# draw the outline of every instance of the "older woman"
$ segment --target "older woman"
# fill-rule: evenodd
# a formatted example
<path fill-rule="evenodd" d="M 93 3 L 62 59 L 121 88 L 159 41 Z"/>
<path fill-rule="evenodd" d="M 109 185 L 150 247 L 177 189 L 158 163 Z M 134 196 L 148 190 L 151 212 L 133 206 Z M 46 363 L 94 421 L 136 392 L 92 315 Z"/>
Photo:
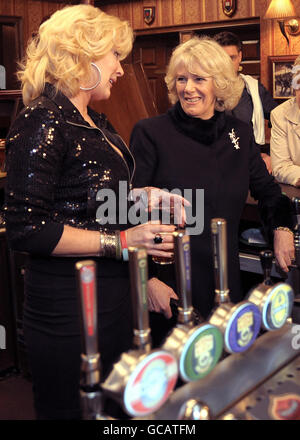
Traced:
<path fill-rule="evenodd" d="M 286 101 L 271 112 L 271 119 L 272 125 L 270 146 L 273 174 L 278 182 L 284 183 L 300 187 L 300 56 L 298 56 L 294 64 L 292 71 L 293 75 L 292 80 L 292 87 L 295 91 L 296 96 Z"/>
<path fill-rule="evenodd" d="M 75 265 L 79 258 L 92 257 L 98 262 L 98 293 L 99 339 L 103 373 L 107 374 L 119 355 L 130 348 L 132 337 L 130 300 L 126 251 L 127 247 L 144 244 L 151 255 L 170 256 L 172 236 L 165 236 L 163 244 L 155 244 L 153 240 L 157 232 L 162 230 L 160 225 L 148 223 L 131 228 L 119 220 L 121 212 L 113 210 L 120 194 L 126 206 L 127 192 L 133 178 L 135 163 L 131 153 L 105 117 L 95 112 L 88 106 L 91 100 L 109 99 L 112 88 L 123 72 L 120 62 L 131 51 L 133 35 L 128 23 L 88 5 L 65 7 L 54 14 L 40 26 L 39 31 L 28 47 L 26 60 L 18 74 L 22 83 L 23 99 L 26 106 L 16 120 L 7 138 L 7 170 L 6 207 L 7 234 L 11 248 L 29 253 L 25 280 L 24 332 L 32 374 L 35 406 L 38 419 L 80 418 L 79 389 L 80 359 L 80 323 L 76 292 Z M 107 223 L 103 205 L 108 189 L 112 195 L 113 218 Z M 175 293 L 156 279 L 149 283 L 150 295 L 158 288 L 166 289 L 166 297 L 176 297 Z M 120 182 L 126 183 L 125 196 L 120 192 Z M 166 225 L 163 230 L 172 232 L 175 227 Z"/>
<path fill-rule="evenodd" d="M 184 190 L 192 190 L 192 209 L 203 216 L 204 226 L 202 233 L 190 226 L 192 256 L 193 304 L 206 318 L 214 305 L 214 281 L 210 226 L 210 220 L 214 217 L 221 217 L 227 219 L 228 231 L 228 253 L 230 294 L 232 301 L 237 302 L 242 298 L 239 281 L 238 230 L 240 219 L 249 189 L 254 198 L 258 200 L 262 217 L 271 232 L 275 231 L 275 250 L 278 262 L 283 269 L 287 271 L 294 253 L 292 232 L 287 228 L 292 226 L 289 200 L 281 194 L 280 188 L 269 174 L 254 142 L 251 126 L 231 116 L 225 114 L 224 110 L 234 108 L 239 99 L 244 86 L 242 81 L 235 73 L 231 59 L 217 43 L 208 38 L 195 38 L 178 46 L 174 51 L 167 70 L 166 81 L 172 106 L 166 114 L 138 122 L 132 131 L 131 146 L 137 165 L 135 183 L 139 186 L 153 185 L 170 190 L 177 188 L 184 194 Z M 202 210 L 197 209 L 197 189 L 204 189 L 204 205 Z"/>

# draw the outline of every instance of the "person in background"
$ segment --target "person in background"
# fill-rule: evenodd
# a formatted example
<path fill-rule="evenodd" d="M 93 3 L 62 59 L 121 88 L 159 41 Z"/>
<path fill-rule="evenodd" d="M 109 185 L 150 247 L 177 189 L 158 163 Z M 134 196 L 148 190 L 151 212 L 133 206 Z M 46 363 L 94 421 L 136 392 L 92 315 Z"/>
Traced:
<path fill-rule="evenodd" d="M 292 87 L 295 92 L 295 97 L 288 99 L 271 112 L 271 120 L 272 126 L 271 133 L 270 148 L 273 172 L 274 176 L 278 182 L 289 184 L 300 188 L 300 56 L 298 56 L 295 61 L 292 71 Z"/>
<path fill-rule="evenodd" d="M 106 376 L 121 353 L 128 350 L 132 343 L 131 307 L 126 250 L 129 246 L 144 245 L 150 255 L 171 257 L 173 249 L 172 225 L 161 225 L 148 222 L 131 228 L 129 222 L 119 225 L 119 211 L 114 210 L 115 222 L 105 223 L 100 194 L 108 190 L 115 195 L 117 203 L 122 196 L 119 183 L 126 182 L 125 205 L 134 174 L 135 161 L 128 148 L 103 114 L 98 114 L 89 107 L 91 100 L 108 100 L 115 82 L 124 74 L 120 61 L 125 58 L 132 48 L 133 33 L 128 23 L 105 13 L 90 5 L 77 5 L 64 8 L 56 12 L 40 26 L 39 31 L 28 45 L 26 58 L 18 73 L 22 86 L 23 99 L 25 106 L 16 119 L 7 137 L 7 176 L 5 210 L 7 236 L 11 249 L 29 254 L 25 274 L 25 298 L 23 323 L 26 346 L 32 375 L 35 408 L 38 419 L 77 419 L 81 417 L 79 393 L 81 339 L 78 300 L 76 291 L 75 262 L 90 257 L 97 262 L 99 342 L 102 365 L 102 379 Z M 148 282 L 148 292 L 153 308 L 169 315 L 171 311 L 168 302 L 170 297 L 177 298 L 175 292 L 156 278 Z M 156 290 L 165 291 L 166 302 L 155 301 Z M 154 241 L 156 234 L 163 231 L 171 234 L 164 237 L 163 243 Z M 156 193 L 159 200 L 162 191 Z"/>
<path fill-rule="evenodd" d="M 230 114 L 245 122 L 252 123 L 255 141 L 260 146 L 265 145 L 265 120 L 270 121 L 270 113 L 277 105 L 270 94 L 260 82 L 251 76 L 240 73 L 242 57 L 242 44 L 238 36 L 231 32 L 224 31 L 215 35 L 214 38 L 223 48 L 231 58 L 237 75 L 244 80 L 244 87 L 243 92 L 239 101 L 235 108 L 230 111 Z M 261 155 L 270 174 L 272 171 L 270 156 L 263 152 Z"/>
<path fill-rule="evenodd" d="M 235 108 L 244 87 L 243 79 L 237 76 L 230 58 L 214 39 L 195 37 L 176 47 L 172 54 L 165 79 L 169 93 L 169 98 L 173 106 L 164 114 L 139 121 L 135 126 L 131 135 L 131 149 L 135 157 L 137 166 L 134 182 L 137 187 L 151 185 L 170 190 L 180 190 L 182 195 L 187 188 L 191 191 L 192 216 L 187 215 L 189 232 L 191 239 L 191 269 L 193 305 L 206 320 L 214 305 L 214 275 L 210 223 L 212 218 L 221 217 L 227 221 L 228 244 L 228 277 L 231 301 L 238 302 L 243 298 L 240 282 L 239 257 L 239 223 L 249 191 L 258 203 L 263 222 L 269 233 L 269 239 L 274 241 L 275 254 L 279 265 L 287 272 L 294 254 L 293 235 L 290 229 L 293 225 L 290 200 L 282 194 L 279 186 L 268 172 L 255 143 L 251 126 L 229 114 L 225 111 Z M 196 218 L 197 211 L 199 216 L 203 215 L 203 231 L 196 231 L 189 219 Z M 197 198 L 198 189 L 204 190 L 203 207 Z M 170 284 L 175 283 L 172 277 Z"/>

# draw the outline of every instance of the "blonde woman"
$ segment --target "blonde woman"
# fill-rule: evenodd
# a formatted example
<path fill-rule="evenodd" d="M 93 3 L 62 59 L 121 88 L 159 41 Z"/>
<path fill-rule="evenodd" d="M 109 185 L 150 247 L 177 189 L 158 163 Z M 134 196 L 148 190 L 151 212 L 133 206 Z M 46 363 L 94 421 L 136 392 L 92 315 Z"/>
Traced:
<path fill-rule="evenodd" d="M 271 119 L 272 125 L 270 146 L 273 174 L 277 181 L 295 186 L 300 188 L 300 56 L 298 56 L 295 61 L 292 71 L 292 82 L 291 86 L 295 91 L 295 97 L 291 98 L 280 105 L 271 112 Z"/>
<path fill-rule="evenodd" d="M 7 138 L 7 169 L 6 208 L 7 234 L 11 248 L 29 253 L 25 280 L 24 332 L 32 374 L 35 407 L 38 419 L 61 419 L 80 418 L 79 387 L 80 359 L 80 324 L 76 292 L 75 262 L 90 256 L 97 262 L 99 337 L 103 379 L 122 352 L 130 349 L 132 340 L 131 309 L 126 251 L 128 247 L 143 244 L 151 255 L 170 256 L 173 248 L 172 235 L 165 236 L 162 244 L 153 241 L 158 231 L 171 232 L 175 227 L 148 223 L 129 228 L 130 224 L 120 224 L 118 207 L 125 204 L 135 169 L 135 163 L 131 153 L 104 115 L 92 111 L 89 107 L 90 100 L 109 99 L 112 87 L 124 73 L 120 61 L 126 57 L 132 47 L 133 34 L 129 24 L 88 5 L 77 5 L 59 10 L 41 25 L 39 31 L 28 47 L 26 59 L 18 74 L 21 81 L 25 107 L 16 120 Z M 177 298 L 174 292 L 157 280 L 151 280 L 148 287 L 152 305 L 170 314 L 169 297 Z M 112 194 L 112 218 L 106 224 L 101 203 L 107 194 Z M 165 291 L 167 300 L 163 304 L 154 300 L 157 289 Z M 125 195 L 120 193 L 120 183 L 126 184 Z M 120 206 L 118 197 L 123 198 Z"/>
<path fill-rule="evenodd" d="M 258 149 L 255 145 L 251 126 L 231 116 L 226 115 L 225 111 L 234 108 L 238 101 L 244 87 L 243 81 L 236 75 L 232 61 L 220 45 L 211 39 L 195 37 L 175 48 L 171 57 L 166 76 L 166 81 L 172 106 L 166 114 L 138 122 L 132 131 L 131 146 L 137 165 L 135 184 L 139 186 L 150 185 L 171 190 L 177 188 L 184 194 L 184 190 L 192 190 L 192 214 L 188 218 L 200 222 L 202 216 L 203 231 L 190 226 L 192 257 L 192 285 L 193 303 L 204 317 L 208 316 L 214 304 L 214 277 L 210 227 L 210 220 L 214 217 L 221 217 L 227 219 L 228 241 L 229 285 L 231 299 L 235 302 L 240 300 L 242 296 L 239 279 L 238 234 L 239 223 L 249 189 L 254 197 L 258 199 L 264 221 L 269 227 L 273 239 L 273 231 L 278 227 L 292 227 L 289 200 L 281 195 L 281 190 L 267 171 Z M 275 232 L 275 250 L 278 262 L 286 272 L 294 254 L 293 243 L 293 234 L 289 231 L 280 229 Z M 197 195 L 200 189 L 204 189 L 204 203 L 199 211 L 197 204 L 201 201 Z M 174 280 L 169 280 L 172 286 Z"/>

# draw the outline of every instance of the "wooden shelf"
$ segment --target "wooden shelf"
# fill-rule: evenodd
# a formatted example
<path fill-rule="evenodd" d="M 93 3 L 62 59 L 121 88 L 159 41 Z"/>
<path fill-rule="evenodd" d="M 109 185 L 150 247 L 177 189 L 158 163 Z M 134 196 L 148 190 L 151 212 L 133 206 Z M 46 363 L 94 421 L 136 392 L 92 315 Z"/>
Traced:
<path fill-rule="evenodd" d="M 8 132 L 11 125 L 15 119 L 18 113 L 21 109 L 23 107 L 22 94 L 21 90 L 0 90 L 0 100 L 1 104 L 0 113 L 0 128 L 1 126 L 0 134 L 0 138 L 5 138 Z"/>
<path fill-rule="evenodd" d="M 22 99 L 22 91 L 20 90 L 0 90 L 0 100 L 9 100 Z"/>

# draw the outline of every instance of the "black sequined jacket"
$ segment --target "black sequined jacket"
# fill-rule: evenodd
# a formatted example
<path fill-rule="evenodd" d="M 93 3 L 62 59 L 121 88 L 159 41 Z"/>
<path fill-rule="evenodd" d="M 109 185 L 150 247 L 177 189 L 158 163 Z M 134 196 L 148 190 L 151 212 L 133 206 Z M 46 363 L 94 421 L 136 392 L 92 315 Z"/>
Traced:
<path fill-rule="evenodd" d="M 64 225 L 91 230 L 100 229 L 96 217 L 100 202 L 96 200 L 99 190 L 112 190 L 116 196 L 115 224 L 102 226 L 112 229 L 124 229 L 127 223 L 119 225 L 119 205 L 118 200 L 121 181 L 123 202 L 126 208 L 126 200 L 128 185 L 132 178 L 135 166 L 133 157 L 124 143 L 103 114 L 99 114 L 90 109 L 89 114 L 98 128 L 91 127 L 82 117 L 80 113 L 67 97 L 60 93 L 56 94 L 52 85 L 46 84 L 44 93 L 23 109 L 14 123 L 7 137 L 7 175 L 5 211 L 7 235 L 11 247 L 16 250 L 28 252 L 35 261 L 40 260 L 44 257 L 49 259 L 62 234 Z M 117 146 L 123 154 L 123 158 L 110 146 L 108 140 Z"/>

